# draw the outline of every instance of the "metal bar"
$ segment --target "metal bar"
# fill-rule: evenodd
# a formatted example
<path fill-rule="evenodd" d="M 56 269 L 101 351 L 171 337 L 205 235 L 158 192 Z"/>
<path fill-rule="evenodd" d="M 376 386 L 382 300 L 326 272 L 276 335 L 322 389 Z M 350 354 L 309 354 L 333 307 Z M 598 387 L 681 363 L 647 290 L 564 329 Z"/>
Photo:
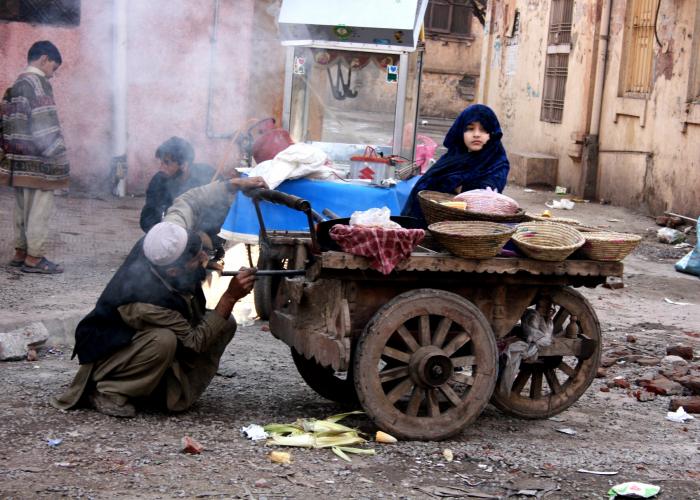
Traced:
<path fill-rule="evenodd" d="M 282 122 L 282 126 L 285 130 L 290 131 L 291 103 L 294 56 L 294 47 L 288 47 L 286 53 L 285 73 L 284 84 L 283 107 Z"/>
<path fill-rule="evenodd" d="M 392 154 L 397 155 L 401 155 L 403 140 L 403 133 L 405 113 L 405 104 L 407 92 L 409 66 L 408 53 L 401 53 L 399 61 L 399 67 L 398 86 L 395 107 L 395 124 L 393 138 Z"/>
<path fill-rule="evenodd" d="M 698 221 L 698 219 L 694 219 L 689 217 L 674 213 L 670 212 L 664 212 L 665 215 L 667 215 L 680 218 L 686 220 L 690 222 L 697 223 Z"/>
<path fill-rule="evenodd" d="M 281 270 L 258 270 L 255 272 L 255 276 L 300 276 L 306 274 L 306 270 L 302 269 L 298 270 L 288 270 L 285 269 Z M 220 273 L 221 276 L 228 277 L 232 276 L 236 276 L 242 271 L 224 271 Z"/>

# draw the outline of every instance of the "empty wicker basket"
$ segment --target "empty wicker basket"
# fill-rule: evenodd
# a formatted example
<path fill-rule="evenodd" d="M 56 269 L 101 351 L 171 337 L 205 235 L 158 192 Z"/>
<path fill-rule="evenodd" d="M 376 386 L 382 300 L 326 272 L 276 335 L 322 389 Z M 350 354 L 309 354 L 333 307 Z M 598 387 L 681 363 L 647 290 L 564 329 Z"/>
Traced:
<path fill-rule="evenodd" d="M 418 193 L 419 202 L 426 220 L 430 224 L 445 221 L 480 221 L 503 222 L 520 222 L 524 221 L 526 216 L 523 210 L 519 209 L 517 213 L 510 215 L 488 214 L 490 213 L 476 212 L 442 205 L 441 202 L 448 201 L 454 201 L 454 195 L 425 190 Z"/>
<path fill-rule="evenodd" d="M 563 261 L 586 242 L 581 233 L 569 225 L 549 222 L 526 222 L 518 225 L 512 239 L 521 251 L 533 259 L 549 261 Z"/>
<path fill-rule="evenodd" d="M 562 217 L 545 217 L 528 213 L 526 215 L 526 219 L 531 221 L 550 222 L 561 223 L 576 226 L 580 225 L 580 223 L 577 219 Z"/>
<path fill-rule="evenodd" d="M 642 236 L 631 234 L 600 231 L 598 232 L 588 232 L 584 233 L 585 243 L 580 250 L 581 254 L 589 259 L 601 261 L 621 261 L 638 245 L 642 238 Z"/>
<path fill-rule="evenodd" d="M 438 242 L 453 254 L 464 258 L 475 259 L 487 259 L 496 256 L 514 232 L 516 228 L 501 224 L 484 221 L 445 221 L 431 224 L 428 228 Z"/>

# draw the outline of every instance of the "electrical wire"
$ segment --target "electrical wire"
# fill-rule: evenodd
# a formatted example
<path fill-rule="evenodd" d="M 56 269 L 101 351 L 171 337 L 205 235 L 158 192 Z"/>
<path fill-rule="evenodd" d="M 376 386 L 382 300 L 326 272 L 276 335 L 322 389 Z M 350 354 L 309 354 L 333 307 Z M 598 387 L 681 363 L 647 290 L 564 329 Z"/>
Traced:
<path fill-rule="evenodd" d="M 661 0 L 658 0 L 654 19 L 654 33 L 656 41 L 659 47 L 662 47 L 663 45 L 660 40 L 658 34 L 657 29 L 658 17 L 660 8 Z"/>

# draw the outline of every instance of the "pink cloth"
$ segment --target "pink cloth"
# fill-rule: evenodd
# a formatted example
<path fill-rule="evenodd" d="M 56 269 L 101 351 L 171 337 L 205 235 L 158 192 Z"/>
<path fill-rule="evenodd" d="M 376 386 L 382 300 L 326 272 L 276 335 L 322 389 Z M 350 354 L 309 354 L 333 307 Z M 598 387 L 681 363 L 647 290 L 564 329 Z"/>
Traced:
<path fill-rule="evenodd" d="M 331 228 L 330 233 L 331 238 L 337 242 L 344 252 L 369 258 L 371 267 L 386 275 L 390 273 L 398 263 L 409 257 L 412 251 L 423 239 L 425 235 L 425 231 L 421 229 L 388 229 L 376 227 L 366 227 L 343 225 L 336 225 Z"/>

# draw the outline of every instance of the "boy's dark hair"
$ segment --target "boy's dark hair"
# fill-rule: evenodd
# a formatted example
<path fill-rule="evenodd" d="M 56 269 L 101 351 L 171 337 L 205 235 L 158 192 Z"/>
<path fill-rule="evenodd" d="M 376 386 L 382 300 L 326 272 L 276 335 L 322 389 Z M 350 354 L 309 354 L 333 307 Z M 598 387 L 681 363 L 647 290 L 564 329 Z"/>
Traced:
<path fill-rule="evenodd" d="M 171 160 L 181 166 L 186 163 L 192 163 L 194 159 L 194 150 L 190 143 L 179 137 L 174 136 L 169 139 L 160 145 L 156 150 L 155 157 L 161 160 Z"/>
<path fill-rule="evenodd" d="M 55 62 L 60 65 L 62 64 L 62 57 L 57 47 L 51 41 L 37 41 L 29 49 L 27 57 L 28 63 L 38 60 L 42 55 L 46 55 L 50 61 Z"/>

